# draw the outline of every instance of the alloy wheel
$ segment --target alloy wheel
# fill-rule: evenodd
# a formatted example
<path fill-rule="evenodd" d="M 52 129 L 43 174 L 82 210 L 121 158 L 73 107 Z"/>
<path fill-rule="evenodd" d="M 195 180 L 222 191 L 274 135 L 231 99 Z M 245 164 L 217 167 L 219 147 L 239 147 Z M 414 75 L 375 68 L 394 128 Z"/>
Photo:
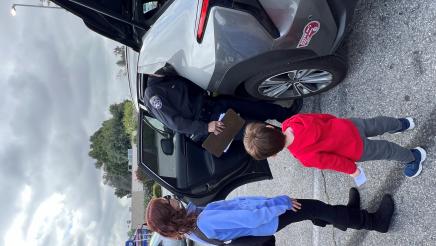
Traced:
<path fill-rule="evenodd" d="M 290 98 L 294 98 L 314 94 L 318 92 L 331 84 L 333 80 L 333 76 L 330 72 L 322 70 L 316 69 L 301 69 L 297 70 L 294 70 L 278 74 L 270 77 L 258 85 L 258 92 L 263 96 L 278 99 Z"/>

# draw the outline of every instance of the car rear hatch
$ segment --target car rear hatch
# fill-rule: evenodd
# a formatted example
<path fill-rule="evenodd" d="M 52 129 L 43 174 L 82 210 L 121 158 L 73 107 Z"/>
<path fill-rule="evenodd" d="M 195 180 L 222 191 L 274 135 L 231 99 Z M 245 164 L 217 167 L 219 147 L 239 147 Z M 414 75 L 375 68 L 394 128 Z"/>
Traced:
<path fill-rule="evenodd" d="M 154 3 L 158 3 L 163 1 L 135 0 L 53 0 L 51 1 L 68 11 L 81 18 L 87 27 L 96 32 L 108 38 L 119 42 L 139 52 L 142 44 L 142 38 L 155 20 L 158 13 L 157 9 L 147 9 L 147 4 Z"/>

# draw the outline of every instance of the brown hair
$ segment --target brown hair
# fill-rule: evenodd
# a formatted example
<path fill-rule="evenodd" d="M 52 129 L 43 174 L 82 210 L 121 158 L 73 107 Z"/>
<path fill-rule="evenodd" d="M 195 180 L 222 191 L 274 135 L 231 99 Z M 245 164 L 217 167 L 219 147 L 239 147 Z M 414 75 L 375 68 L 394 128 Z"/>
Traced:
<path fill-rule="evenodd" d="M 185 234 L 193 231 L 196 227 L 196 221 L 199 214 L 192 213 L 188 214 L 185 208 L 182 207 L 178 210 L 174 208 L 170 205 L 169 201 L 163 198 L 155 198 L 150 201 L 147 207 L 145 219 L 149 229 L 158 233 L 165 237 L 181 240 L 179 239 L 183 239 Z"/>
<path fill-rule="evenodd" d="M 285 142 L 286 138 L 284 134 L 280 130 L 273 126 L 269 127 L 264 123 L 256 122 L 256 123 L 248 123 L 245 129 L 243 142 L 246 150 L 254 159 L 259 160 L 263 160 L 280 152 L 285 146 Z"/>

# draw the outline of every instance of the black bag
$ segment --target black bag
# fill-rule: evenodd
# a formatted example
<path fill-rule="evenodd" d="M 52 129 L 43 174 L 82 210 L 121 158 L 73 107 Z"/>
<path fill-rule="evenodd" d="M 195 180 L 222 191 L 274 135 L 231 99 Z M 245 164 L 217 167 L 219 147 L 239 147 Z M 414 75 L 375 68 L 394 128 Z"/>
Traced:
<path fill-rule="evenodd" d="M 274 235 L 268 236 L 250 236 L 242 237 L 232 240 L 230 244 L 226 244 L 222 241 L 214 239 L 210 239 L 205 235 L 197 228 L 195 228 L 195 229 L 192 233 L 202 240 L 210 244 L 222 246 L 222 245 L 239 246 L 275 246 L 275 237 Z"/>

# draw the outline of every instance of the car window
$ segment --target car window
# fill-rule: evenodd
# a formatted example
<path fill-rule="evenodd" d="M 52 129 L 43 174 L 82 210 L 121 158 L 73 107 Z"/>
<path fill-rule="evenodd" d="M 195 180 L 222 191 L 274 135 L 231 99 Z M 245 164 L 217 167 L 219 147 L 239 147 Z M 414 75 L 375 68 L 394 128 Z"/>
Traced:
<path fill-rule="evenodd" d="M 154 118 L 148 116 L 144 116 L 147 121 L 152 125 L 152 127 L 162 132 L 164 132 L 165 131 L 164 126 L 162 123 Z"/>
<path fill-rule="evenodd" d="M 168 155 L 163 152 L 161 146 L 161 140 L 167 137 L 166 135 L 160 134 L 156 130 L 164 132 L 163 124 L 153 118 L 147 116 L 143 116 L 143 119 L 147 120 L 152 126 L 145 124 L 144 120 L 141 124 L 142 148 L 142 162 L 150 169 L 156 174 L 162 177 L 175 178 L 176 176 L 176 163 L 175 150 L 172 155 Z"/>
<path fill-rule="evenodd" d="M 140 1 L 134 1 L 132 2 L 133 6 L 133 17 L 135 20 L 148 25 L 152 25 L 154 21 L 158 18 L 159 12 L 161 8 L 164 1 L 160 0 L 161 1 L 151 0 L 153 1 L 147 0 L 144 0 Z"/>
<path fill-rule="evenodd" d="M 147 2 L 143 4 L 143 12 L 144 14 L 152 10 L 157 8 L 158 6 L 158 1 L 149 1 L 151 2 Z"/>

